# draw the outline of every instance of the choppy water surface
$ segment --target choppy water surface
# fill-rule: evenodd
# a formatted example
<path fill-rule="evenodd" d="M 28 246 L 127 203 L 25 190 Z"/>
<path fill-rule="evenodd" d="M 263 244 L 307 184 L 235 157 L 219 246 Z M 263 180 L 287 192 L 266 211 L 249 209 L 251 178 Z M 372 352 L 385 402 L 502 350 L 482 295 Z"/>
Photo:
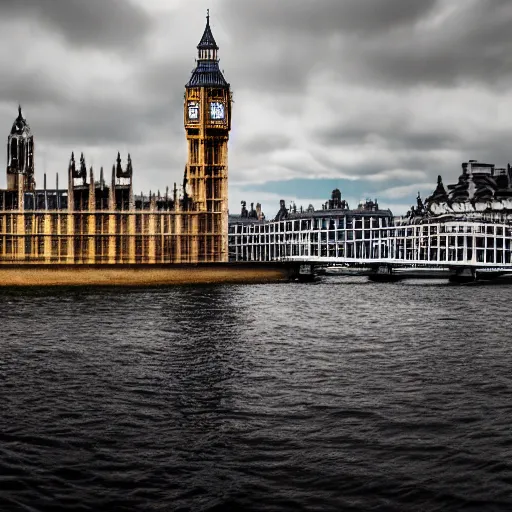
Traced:
<path fill-rule="evenodd" d="M 0 510 L 40 511 L 153 510 L 512 510 L 512 336 L 510 316 L 512 286 L 461 287 L 409 282 L 397 284 L 366 283 L 365 279 L 325 278 L 321 283 L 242 286 L 183 287 L 140 290 L 103 289 L 1 291 L 0 396 Z"/>

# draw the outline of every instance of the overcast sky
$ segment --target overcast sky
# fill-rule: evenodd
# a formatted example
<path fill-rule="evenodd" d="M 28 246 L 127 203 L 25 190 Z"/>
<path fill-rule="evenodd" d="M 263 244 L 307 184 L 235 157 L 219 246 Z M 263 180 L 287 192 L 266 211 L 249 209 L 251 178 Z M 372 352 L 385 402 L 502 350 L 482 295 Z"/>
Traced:
<path fill-rule="evenodd" d="M 0 5 L 0 124 L 7 139 L 19 102 L 35 136 L 37 186 L 46 170 L 50 185 L 58 171 L 64 183 L 70 154 L 84 152 L 88 168 L 92 164 L 98 178 L 100 165 L 109 173 L 119 150 L 124 160 L 130 151 L 134 167 L 136 192 L 161 189 L 181 181 L 187 154 L 183 124 L 183 92 L 195 63 L 196 47 L 204 30 L 206 7 L 210 8 L 212 31 L 219 46 L 220 65 L 234 93 L 233 120 L 229 150 L 230 211 L 238 212 L 241 199 L 262 203 L 266 216 L 276 215 L 279 198 L 319 206 L 337 186 L 352 207 L 363 197 L 377 197 L 381 205 L 401 214 L 413 203 L 419 190 L 425 196 L 433 191 L 439 173 L 446 183 L 457 181 L 462 161 L 473 159 L 505 166 L 511 159 L 508 150 L 512 140 L 512 0 L 122 0 L 1 0 Z M 5 186 L 5 173 L 1 173 L 0 186 Z"/>

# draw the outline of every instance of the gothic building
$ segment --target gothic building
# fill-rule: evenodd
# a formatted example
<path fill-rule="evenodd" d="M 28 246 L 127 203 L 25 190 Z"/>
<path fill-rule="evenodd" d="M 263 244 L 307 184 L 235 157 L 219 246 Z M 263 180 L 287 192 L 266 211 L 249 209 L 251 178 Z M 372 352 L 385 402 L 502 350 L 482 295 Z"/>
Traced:
<path fill-rule="evenodd" d="M 222 255 L 227 259 L 228 247 L 227 235 L 228 227 L 228 177 L 227 170 L 228 140 L 231 123 L 231 96 L 230 87 L 219 68 L 218 47 L 212 34 L 207 13 L 207 24 L 198 47 L 197 65 L 186 87 L 184 121 L 188 146 L 188 159 L 185 171 L 185 199 L 192 198 L 196 208 L 201 214 L 199 231 L 213 234 L 199 238 L 197 250 L 201 253 Z"/>
<path fill-rule="evenodd" d="M 67 188 L 59 188 L 58 173 L 55 187 L 48 187 L 45 174 L 43 188 L 36 188 L 34 176 L 34 138 L 20 107 L 8 138 L 7 151 L 7 188 L 0 191 L 0 263 L 84 264 L 191 263 L 224 262 L 228 259 L 227 234 L 227 170 L 228 140 L 231 123 L 231 96 L 230 87 L 219 68 L 218 50 L 207 15 L 206 27 L 199 44 L 196 66 L 185 88 L 184 119 L 188 153 L 181 194 L 175 184 L 172 191 L 135 195 L 132 183 L 134 171 L 130 154 L 124 163 L 119 153 L 108 178 L 100 168 L 99 174 L 87 168 L 85 156 L 81 154 L 79 159 L 71 155 L 67 176 Z"/>

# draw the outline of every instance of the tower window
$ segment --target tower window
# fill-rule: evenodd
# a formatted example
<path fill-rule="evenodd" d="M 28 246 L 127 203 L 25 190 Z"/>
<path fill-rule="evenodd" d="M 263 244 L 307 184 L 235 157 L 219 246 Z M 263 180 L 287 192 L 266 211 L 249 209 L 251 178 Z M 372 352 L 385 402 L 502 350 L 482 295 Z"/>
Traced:
<path fill-rule="evenodd" d="M 17 160 L 18 157 L 17 152 L 17 140 L 13 138 L 11 142 L 11 160 Z"/>
<path fill-rule="evenodd" d="M 198 163 L 199 157 L 199 140 L 195 139 L 194 139 L 190 141 L 190 155 L 191 163 L 196 164 Z"/>
<path fill-rule="evenodd" d="M 24 145 L 21 145 L 19 148 L 19 154 L 18 158 L 19 160 L 20 169 L 23 169 L 24 168 L 25 160 L 25 154 L 24 149 L 25 149 Z"/>

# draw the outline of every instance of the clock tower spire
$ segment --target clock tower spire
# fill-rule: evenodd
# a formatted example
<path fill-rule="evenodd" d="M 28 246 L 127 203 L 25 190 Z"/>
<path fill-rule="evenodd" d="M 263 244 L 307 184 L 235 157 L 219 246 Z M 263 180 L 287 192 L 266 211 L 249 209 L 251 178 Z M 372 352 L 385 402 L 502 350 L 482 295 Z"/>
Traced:
<path fill-rule="evenodd" d="M 188 157 L 185 171 L 186 195 L 189 199 L 190 207 L 205 214 L 205 229 L 200 229 L 199 258 L 204 261 L 228 261 L 227 239 L 228 223 L 228 142 L 231 125 L 231 94 L 230 87 L 219 67 L 218 47 L 211 30 L 209 10 L 207 10 L 206 26 L 197 48 L 198 52 L 196 66 L 185 88 L 184 121 L 188 148 Z"/>

